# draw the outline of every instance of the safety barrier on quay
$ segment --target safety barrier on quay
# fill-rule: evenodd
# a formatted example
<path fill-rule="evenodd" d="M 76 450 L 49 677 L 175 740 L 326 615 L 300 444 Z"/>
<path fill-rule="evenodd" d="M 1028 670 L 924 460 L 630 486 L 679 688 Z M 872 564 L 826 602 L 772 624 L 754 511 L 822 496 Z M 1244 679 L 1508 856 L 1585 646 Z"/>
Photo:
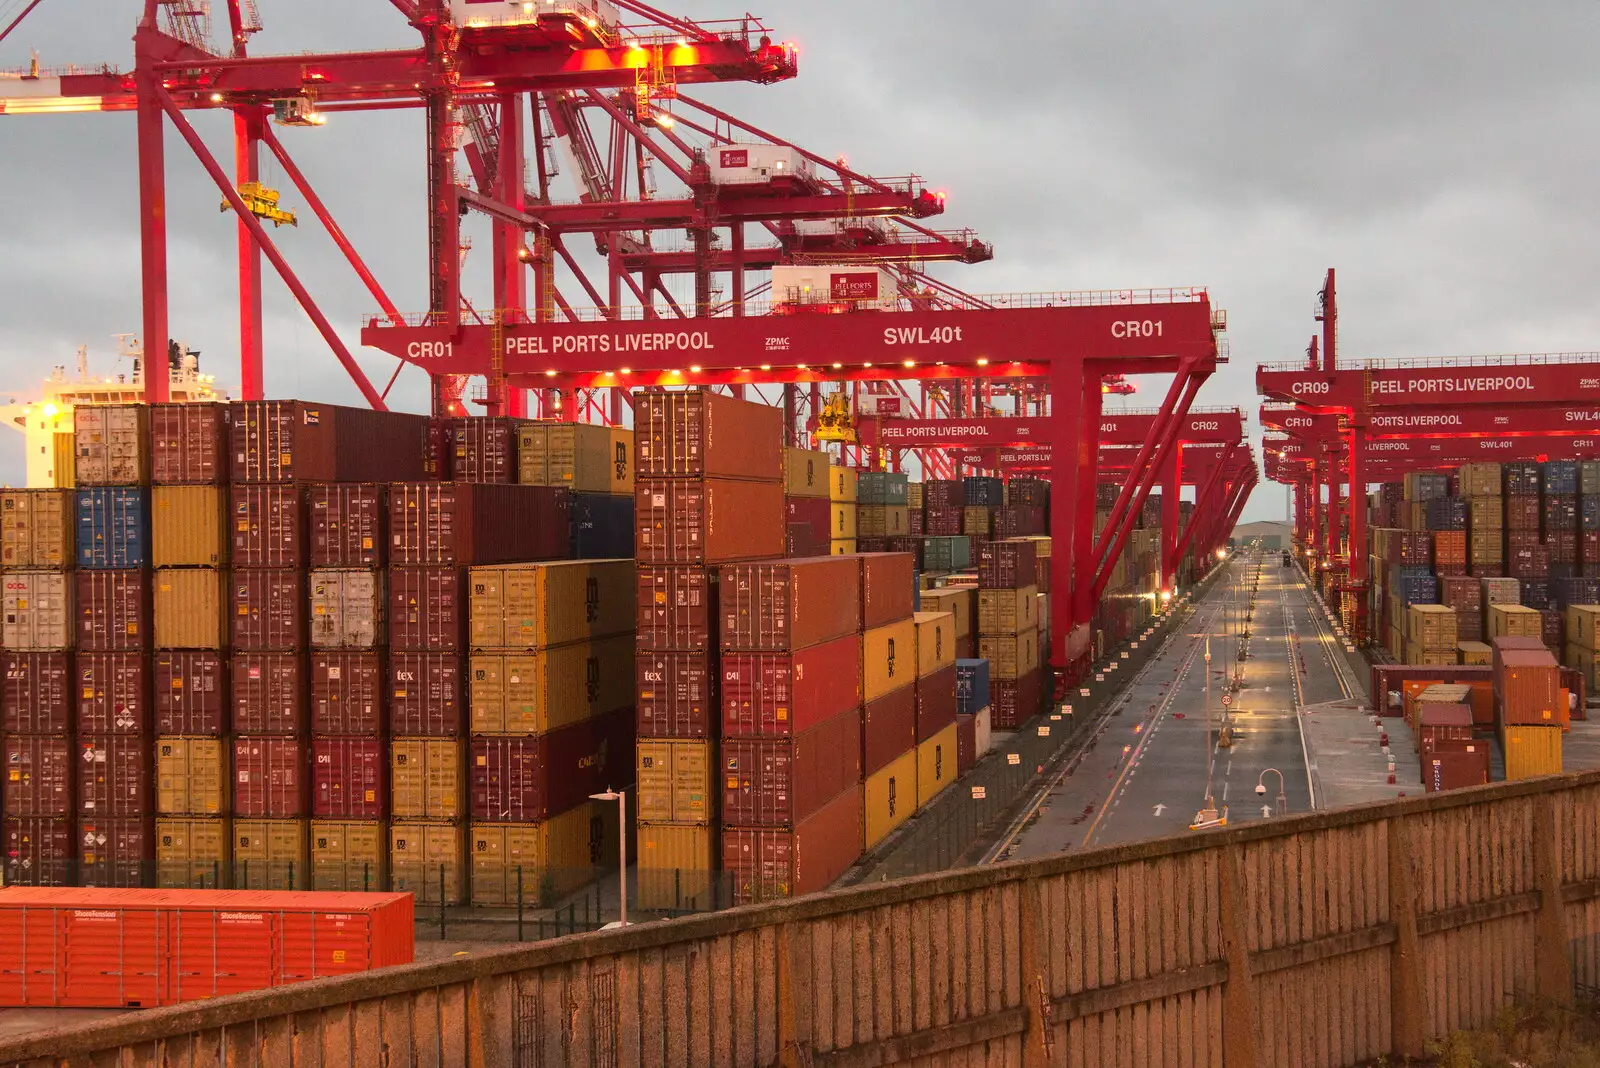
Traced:
<path fill-rule="evenodd" d="M 927 876 L 770 904 L 117 1017 L 79 1027 L 0 1040 L 0 1065 L 167 1065 L 530 1068 L 689 1065 L 859 1068 L 909 1062 L 1014 1065 L 1344 1066 L 1386 1052 L 1418 1052 L 1426 1036 L 1487 1023 L 1514 996 L 1567 999 L 1576 984 L 1600 986 L 1600 772 L 1417 797 L 1070 855 Z"/>

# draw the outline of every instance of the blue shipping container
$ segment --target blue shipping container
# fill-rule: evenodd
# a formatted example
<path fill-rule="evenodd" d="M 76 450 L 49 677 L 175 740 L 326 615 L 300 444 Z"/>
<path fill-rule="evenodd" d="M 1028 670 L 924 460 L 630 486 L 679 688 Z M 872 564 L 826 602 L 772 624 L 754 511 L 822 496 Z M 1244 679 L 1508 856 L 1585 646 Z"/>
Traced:
<path fill-rule="evenodd" d="M 889 472 L 864 472 L 858 477 L 857 494 L 857 504 L 873 505 L 906 506 L 908 502 L 908 477 L 905 473 Z"/>
<path fill-rule="evenodd" d="M 1600 578 L 1564 577 L 1553 581 L 1555 592 L 1556 606 L 1564 610 L 1569 606 L 1574 604 L 1585 605 L 1600 604 Z"/>
<path fill-rule="evenodd" d="M 1391 581 L 1390 590 L 1398 595 L 1403 605 L 1438 603 L 1438 581 L 1436 577 L 1431 575 L 1401 577 L 1396 581 Z"/>
<path fill-rule="evenodd" d="M 1547 461 L 1541 466 L 1544 492 L 1553 495 L 1576 495 L 1579 491 L 1579 465 L 1577 461 L 1569 460 Z"/>
<path fill-rule="evenodd" d="M 928 571 L 953 571 L 968 568 L 971 564 L 971 539 L 966 536 L 925 537 L 923 547 L 924 565 Z"/>
<path fill-rule="evenodd" d="M 1555 602 L 1552 590 L 1552 584 L 1549 580 L 1541 579 L 1523 580 L 1522 589 L 1522 604 L 1527 607 L 1534 608 L 1543 611 L 1555 607 Z"/>
<path fill-rule="evenodd" d="M 1600 530 L 1600 497 L 1594 496 L 1585 496 L 1580 499 L 1579 510 L 1579 520 L 1581 529 L 1588 531 Z"/>
<path fill-rule="evenodd" d="M 138 487 L 95 487 L 79 489 L 76 495 L 76 530 L 78 566 L 83 569 L 104 570 L 131 570 L 148 566 L 149 518 L 146 491 Z"/>
<path fill-rule="evenodd" d="M 971 476 L 963 480 L 964 501 L 967 507 L 988 506 L 998 507 L 1004 505 L 1004 484 L 1000 478 L 981 476 Z"/>
<path fill-rule="evenodd" d="M 957 659 L 956 664 L 956 694 L 959 714 L 974 714 L 990 705 L 990 667 L 987 659 Z"/>
<path fill-rule="evenodd" d="M 571 509 L 571 554 L 573 559 L 620 559 L 634 557 L 635 513 L 634 496 L 593 493 L 573 493 Z"/>

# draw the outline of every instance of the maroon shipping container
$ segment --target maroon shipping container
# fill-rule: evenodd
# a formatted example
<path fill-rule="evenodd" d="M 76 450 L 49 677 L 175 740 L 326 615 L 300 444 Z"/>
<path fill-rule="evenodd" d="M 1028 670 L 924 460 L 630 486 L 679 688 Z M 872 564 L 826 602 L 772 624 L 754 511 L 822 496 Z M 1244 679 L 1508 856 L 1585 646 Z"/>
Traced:
<path fill-rule="evenodd" d="M 960 480 L 927 480 L 923 486 L 923 507 L 930 512 L 937 510 L 953 510 L 958 512 L 965 504 L 964 483 Z"/>
<path fill-rule="evenodd" d="M 303 489 L 297 484 L 231 485 L 229 510 L 232 550 L 231 562 L 235 568 L 297 568 L 306 566 L 306 528 Z"/>
<path fill-rule="evenodd" d="M 784 557 L 795 559 L 829 555 L 830 541 L 826 536 L 818 536 L 809 523 L 789 523 L 786 528 Z"/>
<path fill-rule="evenodd" d="M 226 660 L 222 654 L 214 651 L 156 652 L 154 659 L 153 702 L 156 734 L 218 736 L 225 732 L 226 711 L 231 701 Z"/>
<path fill-rule="evenodd" d="M 1504 498 L 1504 526 L 1508 533 L 1517 532 L 1539 532 L 1541 523 L 1541 500 L 1537 493 L 1530 496 L 1508 496 Z"/>
<path fill-rule="evenodd" d="M 145 572 L 133 570 L 79 570 L 76 574 L 76 608 L 78 619 L 77 637 L 79 649 L 89 651 L 142 651 L 148 646 L 149 628 L 144 624 L 148 616 L 149 586 Z"/>
<path fill-rule="evenodd" d="M 814 538 L 819 537 L 824 541 L 829 541 L 834 536 L 832 530 L 832 502 L 826 497 L 804 497 L 786 496 L 785 501 L 785 515 L 787 524 L 792 528 L 799 524 L 810 528 Z"/>
<path fill-rule="evenodd" d="M 720 745 L 720 765 L 723 777 L 721 819 L 725 826 L 751 827 L 772 826 L 793 827 L 863 778 L 860 766 L 862 711 L 856 707 L 789 738 L 724 738 Z"/>
<path fill-rule="evenodd" d="M 676 480 L 640 478 L 635 491 L 635 555 L 641 563 L 713 564 L 730 561 L 781 558 L 786 544 L 782 484 L 721 479 Z"/>
<path fill-rule="evenodd" d="M 319 736 L 312 738 L 312 816 L 319 818 L 380 819 L 387 815 L 387 747 L 381 740 L 372 737 Z"/>
<path fill-rule="evenodd" d="M 905 554 L 865 552 L 854 557 L 860 568 L 860 597 L 863 631 L 908 618 L 913 614 L 916 579 L 913 559 Z"/>
<path fill-rule="evenodd" d="M 303 659 L 296 653 L 245 652 L 233 654 L 231 676 L 233 729 L 241 734 L 262 735 L 291 735 L 303 733 L 307 727 L 306 692 Z"/>
<path fill-rule="evenodd" d="M 233 482 L 288 482 L 303 481 L 392 482 L 422 479 L 430 417 L 285 400 L 234 402 L 230 405 L 230 446 Z"/>
<path fill-rule="evenodd" d="M 858 782 L 792 829 L 776 828 L 724 828 L 721 843 L 724 868 L 732 874 L 734 904 L 743 905 L 822 891 L 843 875 L 863 852 L 863 788 Z"/>
<path fill-rule="evenodd" d="M 847 556 L 824 556 L 773 563 L 726 564 L 721 568 L 719 580 L 719 641 L 723 651 L 780 652 L 802 649 L 849 634 L 860 634 L 861 628 L 857 561 Z"/>
<path fill-rule="evenodd" d="M 8 652 L 4 654 L 4 680 L 0 700 L 3 715 L 0 719 L 0 727 L 6 734 L 19 733 L 60 734 L 71 733 L 74 705 L 71 654 L 63 652 Z"/>
<path fill-rule="evenodd" d="M 564 812 L 610 784 L 617 787 L 634 777 L 634 710 L 629 708 L 532 737 L 475 737 L 470 740 L 469 785 L 471 819 L 490 822 L 536 822 Z"/>
<path fill-rule="evenodd" d="M 886 554 L 890 552 L 890 538 L 858 538 L 856 542 L 858 553 L 874 555 Z M 915 563 L 913 559 L 912 565 L 915 570 Z"/>
<path fill-rule="evenodd" d="M 113 819 L 81 817 L 77 826 L 77 849 L 78 885 L 87 887 L 136 888 L 154 885 L 155 863 L 154 817 L 143 815 Z"/>
<path fill-rule="evenodd" d="M 1578 536 L 1576 532 L 1568 531 L 1547 534 L 1545 543 L 1551 563 L 1576 563 L 1578 559 Z"/>
<path fill-rule="evenodd" d="M 1477 744 L 1471 751 L 1460 750 L 1436 752 L 1423 758 L 1423 781 L 1426 793 L 1483 785 L 1489 781 L 1490 767 L 1489 747 L 1487 743 Z"/>
<path fill-rule="evenodd" d="M 1045 533 L 1045 517 L 1043 508 L 1036 505 L 1005 505 L 996 510 L 994 521 L 994 534 L 1000 537 L 1011 537 Z"/>
<path fill-rule="evenodd" d="M 228 408 L 225 404 L 181 402 L 150 405 L 148 415 L 149 450 L 152 483 L 158 485 L 197 484 L 221 484 L 228 481 Z"/>
<path fill-rule="evenodd" d="M 380 654 L 375 651 L 316 651 L 311 656 L 311 729 L 316 734 L 377 736 L 382 733 L 384 724 L 383 709 L 384 672 Z"/>
<path fill-rule="evenodd" d="M 957 710 L 956 691 L 956 669 L 953 663 L 931 674 L 917 679 L 915 684 L 916 698 L 916 736 L 919 743 L 929 740 L 956 720 Z"/>
<path fill-rule="evenodd" d="M 1470 703 L 1450 703 L 1429 701 L 1419 703 L 1417 734 L 1419 752 L 1426 758 L 1429 753 L 1441 747 L 1441 743 L 1456 742 L 1471 742 L 1473 737 L 1473 710 Z"/>
<path fill-rule="evenodd" d="M 461 659 L 457 655 L 415 652 L 392 652 L 389 657 L 388 669 L 389 725 L 391 733 L 398 736 L 457 737 L 462 734 L 463 710 Z"/>
<path fill-rule="evenodd" d="M 75 840 L 74 821 L 69 817 L 27 817 L 4 819 L 4 876 L 7 885 L 54 886 L 69 886 L 75 883 Z"/>
<path fill-rule="evenodd" d="M 148 738 L 140 735 L 108 734 L 96 736 L 79 736 L 77 740 L 77 813 L 80 817 L 111 818 L 147 816 L 152 812 L 152 748 Z"/>
<path fill-rule="evenodd" d="M 65 736 L 7 735 L 3 745 L 6 772 L 3 790 L 4 811 L 7 816 L 36 816 L 67 817 L 73 810 L 73 775 L 76 755 L 71 740 Z"/>
<path fill-rule="evenodd" d="M 916 742 L 914 686 L 906 686 L 865 704 L 863 712 L 862 773 L 864 779 L 882 768 L 915 747 Z"/>
<path fill-rule="evenodd" d="M 289 737 L 238 737 L 233 742 L 233 814 L 237 817 L 297 818 L 308 815 L 306 770 L 308 755 L 304 739 Z"/>
<path fill-rule="evenodd" d="M 463 648 L 466 611 L 462 569 L 455 567 L 393 567 L 389 569 L 387 618 L 391 648 L 399 650 L 454 652 Z"/>
<path fill-rule="evenodd" d="M 650 567 L 642 566 L 637 569 L 637 646 L 641 651 L 702 650 L 712 646 L 713 621 L 716 617 L 718 586 L 718 571 L 704 567 L 682 566 Z"/>
<path fill-rule="evenodd" d="M 397 565 L 463 565 L 562 559 L 570 557 L 570 492 L 560 487 L 485 484 L 410 482 L 389 487 L 390 562 Z"/>
<path fill-rule="evenodd" d="M 924 514 L 923 532 L 925 536 L 959 536 L 961 532 L 963 513 L 960 507 L 942 508 L 928 507 Z"/>
<path fill-rule="evenodd" d="M 283 568 L 264 568 L 251 570 L 237 569 L 232 572 L 232 646 L 237 650 L 266 651 L 289 651 L 304 648 L 306 638 L 306 596 L 305 573 Z"/>
<path fill-rule="evenodd" d="M 802 733 L 862 704 L 861 646 L 859 636 L 852 634 L 793 653 L 727 653 L 721 659 L 721 710 L 723 735 L 732 737 L 786 737 Z"/>
<path fill-rule="evenodd" d="M 450 464 L 448 477 L 456 481 L 478 483 L 517 483 L 518 427 L 524 420 L 501 417 L 480 417 L 452 419 L 447 432 L 447 439 L 450 443 Z"/>
<path fill-rule="evenodd" d="M 782 412 L 778 408 L 710 393 L 704 389 L 640 394 L 634 397 L 634 417 L 637 478 L 675 477 L 680 478 L 723 477 L 779 482 L 783 479 Z"/>
<path fill-rule="evenodd" d="M 711 734 L 716 709 L 717 673 L 708 652 L 670 652 L 639 652 L 636 656 L 636 698 L 637 732 L 642 737 L 667 738 L 704 738 Z"/>
<path fill-rule="evenodd" d="M 367 483 L 315 484 L 308 489 L 306 506 L 309 516 L 309 561 L 311 567 L 380 567 L 384 562 L 385 541 L 383 527 L 387 514 L 387 490 L 385 486 Z"/>
<path fill-rule="evenodd" d="M 426 433 L 423 477 L 430 481 L 443 481 L 449 479 L 451 443 L 450 419 L 430 418 Z"/>
<path fill-rule="evenodd" d="M 993 730 L 1015 730 L 1039 711 L 1041 692 L 1041 673 L 1037 670 L 1015 680 L 991 679 L 991 725 Z"/>
<path fill-rule="evenodd" d="M 976 715 L 957 715 L 957 773 L 958 777 L 964 774 L 976 762 L 976 727 L 977 719 Z"/>
<path fill-rule="evenodd" d="M 1540 611 L 1541 621 L 1541 639 L 1543 644 L 1551 650 L 1565 650 L 1565 613 L 1559 610 L 1544 609 Z"/>
<path fill-rule="evenodd" d="M 1439 582 L 1440 602 L 1458 611 L 1480 611 L 1483 603 L 1481 583 L 1475 578 L 1467 577 L 1441 577 Z"/>
<path fill-rule="evenodd" d="M 148 733 L 150 729 L 150 711 L 146 691 L 148 658 L 138 653 L 85 653 L 78 654 L 75 665 L 78 682 L 76 731 L 81 734 L 111 734 Z"/>
<path fill-rule="evenodd" d="M 978 575 L 980 588 L 1003 589 L 1019 589 L 1036 585 L 1038 569 L 1036 555 L 1036 543 L 1031 541 L 995 541 L 983 546 L 979 555 Z"/>
<path fill-rule="evenodd" d="M 913 509 L 908 512 L 907 523 L 907 534 L 919 537 L 926 535 L 924 513 L 921 509 Z"/>
<path fill-rule="evenodd" d="M 1392 563 L 1426 565 L 1431 563 L 1432 553 L 1432 534 L 1426 531 L 1406 531 L 1392 534 L 1389 538 L 1389 552 L 1388 561 Z"/>

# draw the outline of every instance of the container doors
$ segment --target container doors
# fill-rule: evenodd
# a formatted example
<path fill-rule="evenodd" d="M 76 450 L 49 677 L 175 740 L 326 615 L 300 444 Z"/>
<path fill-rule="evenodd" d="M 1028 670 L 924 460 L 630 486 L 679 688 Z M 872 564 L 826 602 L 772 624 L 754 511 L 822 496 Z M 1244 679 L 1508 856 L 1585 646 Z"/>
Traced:
<path fill-rule="evenodd" d="M 60 910 L 62 974 L 64 979 L 59 1004 L 63 1006 L 102 1006 L 153 1007 L 164 1003 L 161 970 L 160 913 L 153 909 L 116 908 L 101 909 L 83 908 Z"/>
<path fill-rule="evenodd" d="M 278 915 L 252 910 L 228 911 L 182 907 L 168 912 L 168 935 L 171 948 L 167 955 L 170 1001 L 193 1000 L 266 988 L 279 984 L 277 948 L 280 924 Z"/>
<path fill-rule="evenodd" d="M 15 949 L 0 956 L 0 1003 L 9 1006 L 57 1006 L 63 984 L 60 958 L 55 927 L 57 914 L 54 910 L 35 908 L 8 908 L 0 911 L 0 944 Z"/>

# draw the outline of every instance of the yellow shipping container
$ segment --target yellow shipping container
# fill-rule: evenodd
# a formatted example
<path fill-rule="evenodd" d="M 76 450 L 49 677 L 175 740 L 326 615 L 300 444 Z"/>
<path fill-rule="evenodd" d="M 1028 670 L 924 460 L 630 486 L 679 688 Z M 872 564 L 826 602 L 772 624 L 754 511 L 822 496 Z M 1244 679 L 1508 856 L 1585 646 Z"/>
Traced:
<path fill-rule="evenodd" d="M 470 824 L 471 902 L 481 906 L 517 905 L 519 898 L 519 877 L 522 903 L 532 906 L 550 906 L 592 881 L 603 867 L 615 869 L 619 856 L 617 805 L 587 802 L 543 822 L 527 824 L 475 823 Z"/>
<path fill-rule="evenodd" d="M 1494 637 L 1507 636 L 1524 636 L 1538 638 L 1542 638 L 1542 618 L 1537 610 L 1519 605 L 1496 605 L 1488 605 L 1487 621 L 1488 625 L 1487 635 L 1491 644 Z"/>
<path fill-rule="evenodd" d="M 981 635 L 978 642 L 978 656 L 990 662 L 991 677 L 1001 679 L 1020 679 L 1039 666 L 1038 630 L 1028 630 L 1018 635 L 1010 636 Z"/>
<path fill-rule="evenodd" d="M 713 764 L 709 742 L 700 740 L 639 739 L 637 743 L 637 817 L 640 822 L 707 823 L 713 818 L 712 791 Z"/>
<path fill-rule="evenodd" d="M 875 628 L 864 633 L 862 639 L 863 675 L 863 701 L 870 701 L 914 682 L 916 675 L 916 630 L 914 621 L 910 618 Z"/>
<path fill-rule="evenodd" d="M 978 591 L 978 627 L 980 635 L 1014 635 L 1038 627 L 1037 586 L 1029 586 L 1021 589 L 983 589 Z"/>
<path fill-rule="evenodd" d="M 220 650 L 228 646 L 227 605 L 223 570 L 216 568 L 157 569 L 155 576 L 153 601 L 154 617 L 154 637 L 156 648 L 164 650 L 195 649 Z"/>
<path fill-rule="evenodd" d="M 531 650 L 623 634 L 632 634 L 637 628 L 637 598 L 635 562 L 630 560 L 590 560 L 475 567 L 469 570 L 469 638 L 472 649 Z"/>
<path fill-rule="evenodd" d="M 470 660 L 468 690 L 472 734 L 538 734 L 630 706 L 634 698 L 634 638 L 626 635 L 591 643 L 580 643 L 534 653 L 473 654 Z"/>
<path fill-rule="evenodd" d="M 986 506 L 967 506 L 963 508 L 962 529 L 962 534 L 986 537 L 990 535 L 992 523 L 992 513 L 990 508 Z"/>
<path fill-rule="evenodd" d="M 917 745 L 917 780 L 916 805 L 919 810 L 957 778 L 957 725 L 952 723 L 932 738 Z"/>
<path fill-rule="evenodd" d="M 1454 651 L 1458 640 L 1455 611 L 1448 606 L 1436 604 L 1412 604 L 1407 612 L 1407 631 L 1408 641 L 1429 652 Z"/>
<path fill-rule="evenodd" d="M 1503 726 L 1500 731 L 1500 739 L 1504 756 L 1506 780 L 1512 780 L 1537 776 L 1562 774 L 1563 768 L 1563 728 L 1559 726 Z"/>
<path fill-rule="evenodd" d="M 717 879 L 715 849 L 720 837 L 717 831 L 707 825 L 640 822 L 637 826 L 637 902 L 640 909 L 653 911 L 704 910 L 717 903 L 714 884 Z"/>
<path fill-rule="evenodd" d="M 905 506 L 873 505 L 857 505 L 856 510 L 856 532 L 859 537 L 898 537 L 906 535 L 909 527 L 909 509 Z"/>
<path fill-rule="evenodd" d="M 397 819 L 454 820 L 465 815 L 465 760 L 464 743 L 454 739 L 422 738 L 396 738 L 391 743 L 391 812 Z"/>
<path fill-rule="evenodd" d="M 911 749 L 866 779 L 864 793 L 864 807 L 865 849 L 871 849 L 912 816 L 917 808 L 918 750 Z"/>
<path fill-rule="evenodd" d="M 213 737 L 161 736 L 156 739 L 157 767 L 157 812 L 162 815 L 215 816 L 228 815 L 231 807 L 229 764 L 229 747 L 222 739 Z"/>
<path fill-rule="evenodd" d="M 312 889 L 319 891 L 380 891 L 388 886 L 388 837 L 386 825 L 379 821 L 351 821 L 311 820 L 310 825 L 310 856 Z"/>
<path fill-rule="evenodd" d="M 153 567 L 217 567 L 226 564 L 230 540 L 226 535 L 226 496 L 223 487 L 200 485 L 186 486 L 155 486 L 151 488 L 151 551 Z"/>
<path fill-rule="evenodd" d="M 231 886 L 231 821 L 224 818 L 195 819 L 191 818 L 159 818 L 155 820 L 157 885 L 162 888 L 225 889 Z"/>
<path fill-rule="evenodd" d="M 603 426 L 579 423 L 536 422 L 522 424 L 517 429 L 518 477 L 523 484 L 564 487 L 579 492 L 616 493 L 611 430 Z"/>
<path fill-rule="evenodd" d="M 917 645 L 917 677 L 924 677 L 954 664 L 956 637 L 954 616 L 947 612 L 926 612 L 916 612 L 913 618 L 916 631 Z"/>
<path fill-rule="evenodd" d="M 72 491 L 59 489 L 10 490 L 0 494 L 0 568 L 69 568 L 75 565 L 75 500 Z"/>
<path fill-rule="evenodd" d="M 1600 605 L 1587 605 L 1573 604 L 1566 609 L 1566 642 L 1592 650 L 1600 648 L 1596 641 L 1600 638 L 1600 627 L 1596 627 L 1600 620 Z"/>
<path fill-rule="evenodd" d="M 614 495 L 633 495 L 635 487 L 634 454 L 634 430 L 614 426 L 610 428 L 610 445 L 612 476 L 610 492 Z"/>
<path fill-rule="evenodd" d="M 830 508 L 830 537 L 835 540 L 856 538 L 858 534 L 858 506 L 850 503 L 831 503 Z"/>
<path fill-rule="evenodd" d="M 466 900 L 466 831 L 460 824 L 436 822 L 394 823 L 390 829 L 390 864 L 394 891 L 414 893 L 417 904 L 440 905 L 442 888 L 444 905 L 460 905 Z"/>
<path fill-rule="evenodd" d="M 955 635 L 958 639 L 971 635 L 974 618 L 973 603 L 978 591 L 972 589 L 947 586 L 924 592 L 921 596 L 921 604 L 925 610 L 951 613 L 954 619 Z"/>
<path fill-rule="evenodd" d="M 830 469 L 828 452 L 784 448 L 785 492 L 787 496 L 815 498 L 825 498 L 830 496 Z"/>
<path fill-rule="evenodd" d="M 256 890 L 306 890 L 311 889 L 307 821 L 297 819 L 249 820 L 235 819 L 233 823 L 234 888 Z"/>
<path fill-rule="evenodd" d="M 1458 660 L 1461 665 L 1489 665 L 1492 661 L 1492 648 L 1483 642 L 1473 641 L 1465 641 L 1457 643 Z"/>
<path fill-rule="evenodd" d="M 856 539 L 851 538 L 849 539 L 833 539 L 830 543 L 830 555 L 853 555 L 857 552 Z"/>
<path fill-rule="evenodd" d="M 1584 690 L 1587 695 L 1600 697 L 1600 653 L 1569 641 L 1566 650 L 1567 655 L 1560 661 L 1568 667 L 1576 669 L 1583 677 Z"/>
<path fill-rule="evenodd" d="M 855 503 L 857 499 L 858 474 L 854 469 L 832 466 L 829 470 L 829 499 L 836 503 Z"/>
<path fill-rule="evenodd" d="M 76 452 L 73 433 L 58 431 L 52 434 L 52 465 L 48 474 L 54 488 L 68 489 L 76 487 Z"/>

